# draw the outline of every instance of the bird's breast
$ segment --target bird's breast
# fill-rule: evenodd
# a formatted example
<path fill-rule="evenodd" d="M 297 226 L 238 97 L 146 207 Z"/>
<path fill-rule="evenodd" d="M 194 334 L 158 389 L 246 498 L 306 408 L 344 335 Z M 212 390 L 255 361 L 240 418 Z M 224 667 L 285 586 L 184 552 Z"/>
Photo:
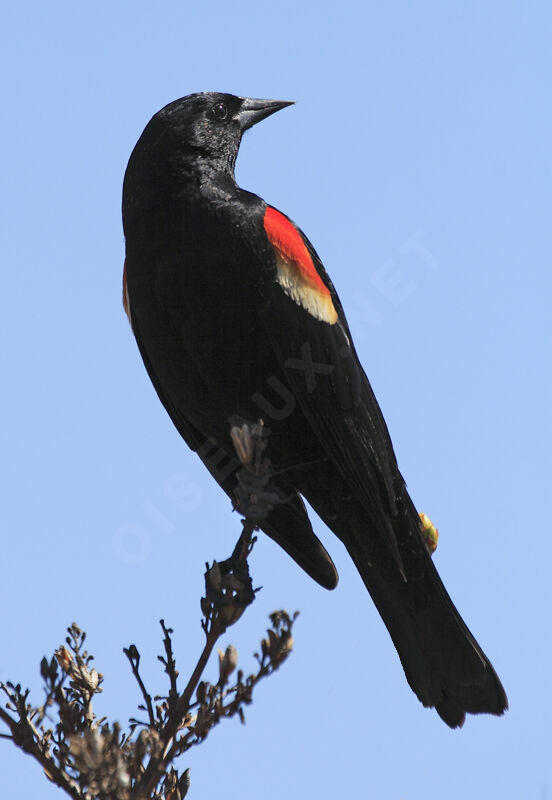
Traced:
<path fill-rule="evenodd" d="M 261 248 L 265 245 L 263 237 L 251 235 L 254 220 L 245 215 L 242 220 L 229 219 L 222 207 L 198 207 L 191 208 L 181 207 L 175 219 L 173 206 L 167 219 L 159 215 L 156 223 L 127 236 L 126 284 L 131 318 L 141 347 L 159 384 L 181 405 L 189 418 L 225 419 L 235 414 L 248 418 L 260 417 L 262 410 L 259 406 L 265 396 L 275 403 L 273 384 L 280 387 L 283 377 L 258 314 L 259 305 L 263 300 L 264 275 Z"/>

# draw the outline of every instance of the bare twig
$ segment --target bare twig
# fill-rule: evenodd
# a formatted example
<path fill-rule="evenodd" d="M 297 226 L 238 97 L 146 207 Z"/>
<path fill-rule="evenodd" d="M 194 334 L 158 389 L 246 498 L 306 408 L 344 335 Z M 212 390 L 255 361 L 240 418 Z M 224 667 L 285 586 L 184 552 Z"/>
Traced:
<path fill-rule="evenodd" d="M 271 465 L 265 454 L 266 434 L 260 422 L 234 429 L 232 435 L 243 467 L 239 470 L 235 506 L 244 516 L 241 535 L 230 558 L 207 567 L 205 575 L 205 596 L 201 599 L 202 621 L 205 643 L 196 665 L 183 690 L 178 689 L 178 673 L 172 645 L 173 630 L 161 620 L 164 655 L 158 657 L 168 678 L 169 686 L 167 696 L 154 696 L 148 690 L 140 673 L 140 654 L 134 643 L 124 650 L 143 701 L 139 708 L 148 712 L 146 721 L 131 719 L 128 731 L 123 733 L 118 723 L 96 718 L 93 708 L 94 696 L 102 691 L 103 676 L 90 665 L 94 658 L 83 649 L 86 635 L 74 622 L 68 629 L 68 636 L 50 660 L 43 658 L 39 667 L 45 686 L 45 699 L 40 707 L 29 704 L 29 690 L 22 690 L 20 684 L 0 683 L 0 690 L 6 697 L 5 707 L 0 707 L 0 722 L 9 729 L 0 738 L 11 741 L 41 764 L 47 777 L 75 800 L 183 800 L 189 788 L 189 770 L 179 773 L 174 762 L 183 753 L 204 740 L 221 719 L 237 716 L 244 722 L 244 707 L 252 702 L 253 689 L 261 679 L 275 671 L 286 658 L 292 647 L 292 627 L 295 619 L 282 610 L 271 615 L 271 625 L 256 657 L 258 669 L 247 677 L 238 669 L 235 684 L 229 685 L 230 676 L 237 670 L 238 654 L 232 644 L 223 652 L 219 650 L 219 678 L 211 683 L 202 679 L 206 666 L 221 635 L 239 619 L 256 595 L 249 572 L 248 557 L 254 545 L 257 526 L 275 504 L 284 500 L 271 483 Z M 48 728 L 45 722 L 57 709 L 57 720 Z"/>
<path fill-rule="evenodd" d="M 131 644 L 128 648 L 123 648 L 123 651 L 129 661 L 133 675 L 138 684 L 146 705 L 145 707 L 148 713 L 149 723 L 152 728 L 155 724 L 155 718 L 151 696 L 148 693 L 140 675 L 139 670 L 140 655 L 135 645 Z"/>
<path fill-rule="evenodd" d="M 166 627 L 163 619 L 160 622 L 164 635 L 163 643 L 165 650 L 165 658 L 158 656 L 159 660 L 164 664 L 166 673 L 169 677 L 170 681 L 170 687 L 168 699 L 169 701 L 169 709 L 172 710 L 174 704 L 177 700 L 178 695 L 177 684 L 177 680 L 178 674 L 176 670 L 176 665 L 173 653 L 171 635 L 173 633 L 172 629 Z"/>

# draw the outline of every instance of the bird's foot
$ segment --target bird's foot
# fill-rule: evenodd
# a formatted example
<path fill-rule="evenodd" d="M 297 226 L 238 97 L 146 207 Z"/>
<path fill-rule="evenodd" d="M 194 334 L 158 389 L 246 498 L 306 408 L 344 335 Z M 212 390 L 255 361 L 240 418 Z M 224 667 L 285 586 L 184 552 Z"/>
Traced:
<path fill-rule="evenodd" d="M 236 474 L 237 484 L 234 496 L 234 507 L 249 521 L 257 524 L 264 519 L 276 504 L 288 501 L 289 497 L 271 482 L 273 474 L 269 458 L 264 454 L 267 444 L 267 432 L 261 420 L 253 425 L 245 423 L 240 426 L 234 426 L 231 430 L 231 436 L 234 446 L 242 467 Z"/>

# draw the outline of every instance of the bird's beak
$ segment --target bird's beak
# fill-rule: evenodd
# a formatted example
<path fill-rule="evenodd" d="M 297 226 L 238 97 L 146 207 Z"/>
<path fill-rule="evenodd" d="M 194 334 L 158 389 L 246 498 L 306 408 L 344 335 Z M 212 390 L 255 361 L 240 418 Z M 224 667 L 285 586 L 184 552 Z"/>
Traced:
<path fill-rule="evenodd" d="M 244 98 L 240 109 L 236 115 L 236 118 L 242 131 L 246 130 L 270 115 L 288 106 L 293 104 L 293 101 L 284 101 L 260 99 Z"/>

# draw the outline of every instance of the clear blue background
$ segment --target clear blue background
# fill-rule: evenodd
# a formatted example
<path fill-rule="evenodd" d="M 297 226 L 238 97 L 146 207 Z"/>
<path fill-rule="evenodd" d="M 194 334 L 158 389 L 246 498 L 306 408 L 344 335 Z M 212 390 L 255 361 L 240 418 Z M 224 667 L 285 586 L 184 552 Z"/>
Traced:
<path fill-rule="evenodd" d="M 133 641 L 142 652 L 145 675 L 153 692 L 166 690 L 156 654 L 161 651 L 159 617 L 173 626 L 180 673 L 189 674 L 202 644 L 199 607 L 205 560 L 227 556 L 241 527 L 228 502 L 178 436 L 150 385 L 120 305 L 124 247 L 120 221 L 120 187 L 129 153 L 151 114 L 176 97 L 208 88 L 298 101 L 245 136 L 237 169 L 238 181 L 293 217 L 313 240 L 340 293 L 362 358 L 388 421 L 402 469 L 416 503 L 437 523 L 442 537 L 435 561 L 456 603 L 498 670 L 512 706 L 505 718 L 470 717 L 461 731 L 449 731 L 433 711 L 424 710 L 406 684 L 392 644 L 343 548 L 319 521 L 317 529 L 335 558 L 342 580 L 333 594 L 316 587 L 271 541 L 260 539 L 252 560 L 255 583 L 264 587 L 252 609 L 225 640 L 235 642 L 246 671 L 273 608 L 300 609 L 294 654 L 277 675 L 259 687 L 245 727 L 228 720 L 182 762 L 192 768 L 191 798 L 363 797 L 398 800 L 489 798 L 539 800 L 550 796 L 550 419 L 551 171 L 550 52 L 552 13 L 547 2 L 279 2 L 52 2 L 4 2 L 1 13 L 2 105 L 1 476 L 2 577 L 0 675 L 31 685 L 40 700 L 39 660 L 62 642 L 66 625 L 78 620 L 107 679 L 99 708 L 123 720 L 134 714 L 138 695 L 121 648 Z M 7 799 L 60 797 L 31 760 L 0 740 L 0 794 Z"/>

